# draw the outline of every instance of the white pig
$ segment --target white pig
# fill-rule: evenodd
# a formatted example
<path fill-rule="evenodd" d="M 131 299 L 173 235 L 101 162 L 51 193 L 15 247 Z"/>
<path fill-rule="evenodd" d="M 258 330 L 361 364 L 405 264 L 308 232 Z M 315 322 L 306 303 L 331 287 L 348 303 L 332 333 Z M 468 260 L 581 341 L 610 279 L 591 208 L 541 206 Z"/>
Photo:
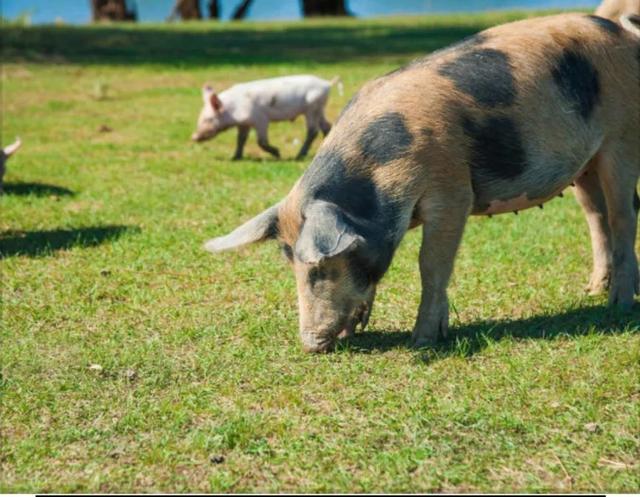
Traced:
<path fill-rule="evenodd" d="M 243 150 L 251 127 L 256 129 L 259 147 L 276 157 L 280 157 L 279 150 L 268 143 L 268 124 L 272 121 L 294 120 L 299 115 L 305 115 L 307 127 L 306 138 L 297 156 L 298 159 L 304 158 L 320 129 L 326 137 L 331 127 L 323 112 L 332 86 L 340 81 L 338 76 L 329 81 L 311 75 L 296 75 L 290 76 L 259 80 L 234 85 L 218 95 L 210 85 L 205 85 L 202 90 L 204 105 L 198 118 L 197 129 L 192 136 L 193 141 L 200 142 L 213 138 L 220 132 L 232 127 L 238 127 L 237 144 L 233 160 L 242 159 Z M 342 93 L 340 84 L 338 90 Z"/>

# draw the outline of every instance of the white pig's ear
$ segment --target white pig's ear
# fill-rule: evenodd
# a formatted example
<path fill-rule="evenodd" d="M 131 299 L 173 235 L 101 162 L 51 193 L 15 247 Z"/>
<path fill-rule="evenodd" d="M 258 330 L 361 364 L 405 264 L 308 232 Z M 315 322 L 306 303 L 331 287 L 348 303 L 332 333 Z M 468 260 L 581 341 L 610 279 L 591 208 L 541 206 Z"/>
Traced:
<path fill-rule="evenodd" d="M 202 90 L 203 100 L 205 105 L 210 105 L 215 112 L 218 112 L 222 110 L 222 103 L 218 96 L 210 85 L 205 85 Z"/>
<path fill-rule="evenodd" d="M 365 240 L 357 233 L 352 225 L 339 208 L 333 204 L 323 201 L 315 201 L 305 209 L 305 221 L 295 247 L 295 253 L 298 259 L 305 263 L 315 264 L 327 259 L 354 249 Z"/>
<path fill-rule="evenodd" d="M 275 238 L 278 230 L 278 212 L 280 203 L 278 203 L 242 225 L 228 235 L 212 239 L 206 242 L 204 246 L 205 250 L 214 253 L 227 250 L 236 249 L 249 244 Z"/>
<path fill-rule="evenodd" d="M 211 105 L 214 110 L 214 111 L 219 112 L 222 110 L 222 103 L 217 94 L 215 94 L 215 93 L 211 95 L 210 100 Z"/>

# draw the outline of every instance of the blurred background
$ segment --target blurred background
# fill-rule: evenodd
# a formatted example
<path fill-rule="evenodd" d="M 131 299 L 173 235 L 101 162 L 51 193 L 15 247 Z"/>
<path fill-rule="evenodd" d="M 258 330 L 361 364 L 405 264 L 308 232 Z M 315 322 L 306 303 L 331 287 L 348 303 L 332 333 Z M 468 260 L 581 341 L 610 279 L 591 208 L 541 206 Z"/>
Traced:
<path fill-rule="evenodd" d="M 115 18 L 142 21 L 163 21 L 173 16 L 192 19 L 203 18 L 262 20 L 289 20 L 318 15 L 352 15 L 360 17 L 367 17 L 400 14 L 448 13 L 459 12 L 474 12 L 483 10 L 580 8 L 592 8 L 598 4 L 598 0 L 396 0 L 391 2 L 387 0 L 337 0 L 329 2 L 313 0 L 101 0 L 2 0 L 0 4 L 1 14 L 4 19 L 37 24 L 59 22 L 77 24 L 86 23 L 99 18 Z"/>

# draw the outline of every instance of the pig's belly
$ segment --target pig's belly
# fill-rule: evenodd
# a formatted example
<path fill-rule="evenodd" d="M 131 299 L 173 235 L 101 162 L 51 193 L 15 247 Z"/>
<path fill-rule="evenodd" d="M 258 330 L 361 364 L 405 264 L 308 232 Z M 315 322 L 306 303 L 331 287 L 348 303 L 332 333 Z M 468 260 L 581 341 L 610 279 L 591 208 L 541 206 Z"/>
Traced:
<path fill-rule="evenodd" d="M 307 110 L 302 99 L 291 98 L 287 100 L 278 101 L 278 105 L 271 106 L 265 109 L 265 111 L 270 121 L 279 121 L 292 120 Z"/>
<path fill-rule="evenodd" d="M 480 215 L 489 215 L 515 212 L 536 206 L 540 206 L 545 202 L 553 198 L 563 191 L 568 185 L 559 188 L 553 193 L 543 198 L 530 199 L 525 192 L 517 197 L 505 200 L 496 199 L 491 201 L 487 207 L 484 203 L 479 210 L 474 209 L 473 214 Z"/>
<path fill-rule="evenodd" d="M 576 163 L 553 164 L 546 167 L 542 166 L 536 167 L 531 171 L 525 171 L 522 175 L 512 178 L 495 178 L 472 173 L 475 198 L 472 215 L 488 215 L 512 212 L 538 206 L 560 194 L 566 188 L 585 172 L 588 162 L 587 160 Z"/>
<path fill-rule="evenodd" d="M 267 114 L 270 121 L 278 121 L 293 120 L 303 112 L 298 108 L 289 108 L 285 109 L 281 109 L 275 110 L 271 109 Z"/>

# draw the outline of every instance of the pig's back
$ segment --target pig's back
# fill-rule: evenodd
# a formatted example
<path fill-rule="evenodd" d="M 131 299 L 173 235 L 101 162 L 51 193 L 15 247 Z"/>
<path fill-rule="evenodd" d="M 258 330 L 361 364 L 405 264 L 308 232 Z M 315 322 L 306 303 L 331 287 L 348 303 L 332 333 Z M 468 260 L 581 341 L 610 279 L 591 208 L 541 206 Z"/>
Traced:
<path fill-rule="evenodd" d="M 271 120 L 276 121 L 293 119 L 299 115 L 306 113 L 310 108 L 318 105 L 327 99 L 330 82 L 312 75 L 295 75 L 254 81 L 235 85 L 225 92 L 227 97 L 234 100 L 249 102 L 253 110 L 266 116 Z"/>
<path fill-rule="evenodd" d="M 286 96 L 291 96 L 295 95 L 300 96 L 305 95 L 311 91 L 324 90 L 331 86 L 328 81 L 312 75 L 293 75 L 283 77 L 263 79 L 234 85 L 229 91 L 251 95 Z"/>
<path fill-rule="evenodd" d="M 494 199 L 517 197 L 524 188 L 531 198 L 544 199 L 573 178 L 606 140 L 621 137 L 626 130 L 640 128 L 640 40 L 615 23 L 601 18 L 579 14 L 566 14 L 511 23 L 493 28 L 366 84 L 346 107 L 319 151 L 319 155 L 339 156 L 348 169 L 376 177 L 379 184 L 399 189 L 406 188 L 407 178 L 457 174 L 464 177 L 470 169 L 477 200 L 476 211 L 483 212 Z"/>
<path fill-rule="evenodd" d="M 539 110 L 536 101 L 543 103 L 565 96 L 557 102 L 562 108 L 573 107 L 580 115 L 598 111 L 597 106 L 615 92 L 628 95 L 624 107 L 636 106 L 638 85 L 640 56 L 640 41 L 617 24 L 599 17 L 577 14 L 565 14 L 515 22 L 491 28 L 450 47 L 443 49 L 366 84 L 345 108 L 341 118 L 364 124 L 361 115 L 376 113 L 375 106 L 382 111 L 404 109 L 408 112 L 432 111 L 450 113 L 463 107 L 471 111 L 508 113 L 524 109 L 528 112 Z"/>

